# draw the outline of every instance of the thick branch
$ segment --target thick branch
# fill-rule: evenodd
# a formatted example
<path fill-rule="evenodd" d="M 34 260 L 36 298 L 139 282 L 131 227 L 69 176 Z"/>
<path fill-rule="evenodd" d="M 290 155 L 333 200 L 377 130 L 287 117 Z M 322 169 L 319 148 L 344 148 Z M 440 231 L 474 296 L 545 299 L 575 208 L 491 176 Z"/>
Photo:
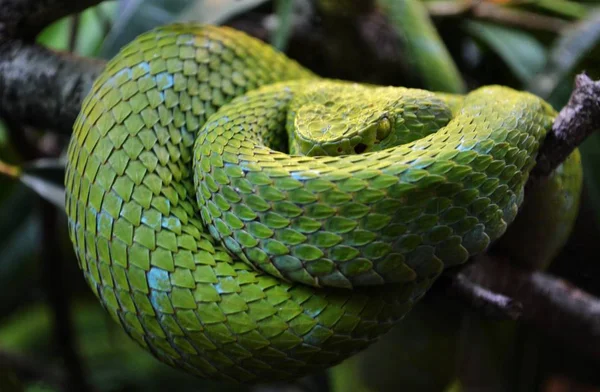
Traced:
<path fill-rule="evenodd" d="M 104 62 L 80 58 L 68 54 L 56 53 L 41 47 L 32 42 L 36 35 L 44 28 L 53 22 L 67 15 L 78 12 L 101 2 L 101 0 L 0 0 L 0 116 L 20 125 L 29 125 L 37 128 L 52 129 L 66 133 L 70 132 L 83 98 L 91 87 L 93 81 L 104 66 Z"/>
<path fill-rule="evenodd" d="M 561 110 L 553 125 L 552 131 L 546 138 L 539 152 L 537 163 L 532 174 L 534 176 L 544 176 L 549 174 L 569 156 L 574 149 L 578 146 L 591 134 L 600 129 L 600 81 L 594 82 L 586 74 L 581 74 L 576 77 L 574 90 L 567 105 Z"/>
<path fill-rule="evenodd" d="M 550 336 L 561 340 L 565 343 L 574 346 L 600 360 L 600 299 L 579 289 L 565 281 L 542 272 L 534 272 L 523 270 L 513 266 L 505 260 L 499 260 L 487 255 L 483 255 L 476 258 L 475 262 L 464 269 L 458 276 L 463 275 L 474 284 L 483 286 L 499 294 L 507 296 L 522 304 L 521 320 L 533 325 Z"/>
<path fill-rule="evenodd" d="M 0 0 L 0 38 L 4 39 L 9 38 L 16 38 L 28 41 L 33 40 L 38 33 L 44 28 L 53 22 L 65 16 L 82 11 L 103 1 L 100 0 L 6 0 Z"/>
<path fill-rule="evenodd" d="M 21 41 L 7 41 L 0 45 L 0 116 L 19 124 L 44 129 L 52 129 L 62 133 L 70 133 L 83 99 L 90 89 L 94 80 L 105 66 L 103 61 L 78 57 L 67 53 L 58 53 L 39 46 Z"/>

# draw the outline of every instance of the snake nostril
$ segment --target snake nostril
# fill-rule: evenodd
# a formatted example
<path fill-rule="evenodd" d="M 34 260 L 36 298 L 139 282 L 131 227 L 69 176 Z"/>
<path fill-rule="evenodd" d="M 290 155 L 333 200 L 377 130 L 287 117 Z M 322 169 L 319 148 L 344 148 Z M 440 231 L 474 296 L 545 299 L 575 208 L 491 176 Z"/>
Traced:
<path fill-rule="evenodd" d="M 354 147 L 354 150 L 356 154 L 360 154 L 364 152 L 367 148 L 366 144 L 360 143 Z"/>

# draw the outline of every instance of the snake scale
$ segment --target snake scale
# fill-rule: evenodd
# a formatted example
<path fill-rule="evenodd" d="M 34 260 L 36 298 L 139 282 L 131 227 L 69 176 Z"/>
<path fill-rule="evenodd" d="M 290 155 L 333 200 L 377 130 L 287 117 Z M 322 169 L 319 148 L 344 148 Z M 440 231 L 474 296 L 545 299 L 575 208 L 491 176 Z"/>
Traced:
<path fill-rule="evenodd" d="M 69 233 L 86 280 L 104 306 L 134 340 L 164 362 L 202 377 L 247 382 L 293 378 L 338 363 L 369 345 L 401 319 L 445 268 L 462 263 L 500 237 L 516 216 L 537 151 L 556 114 L 547 103 L 532 95 L 497 86 L 483 87 L 463 96 L 433 93 L 423 90 L 362 85 L 320 78 L 260 41 L 228 28 L 186 24 L 161 27 L 138 37 L 110 61 L 84 102 L 69 146 L 66 180 Z"/>

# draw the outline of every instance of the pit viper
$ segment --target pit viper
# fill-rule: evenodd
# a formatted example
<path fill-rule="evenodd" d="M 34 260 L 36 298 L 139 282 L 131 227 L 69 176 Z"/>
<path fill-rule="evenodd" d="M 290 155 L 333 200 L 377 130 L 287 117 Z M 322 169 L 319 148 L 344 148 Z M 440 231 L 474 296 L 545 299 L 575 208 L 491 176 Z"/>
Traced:
<path fill-rule="evenodd" d="M 69 232 L 80 266 L 94 294 L 131 337 L 160 360 L 201 377 L 248 383 L 293 378 L 333 365 L 368 346 L 400 320 L 422 296 L 445 268 L 459 265 L 500 237 L 516 216 L 538 150 L 556 114 L 548 104 L 533 95 L 499 86 L 483 87 L 461 96 L 397 87 L 383 87 L 322 79 L 258 40 L 226 27 L 179 24 L 152 29 L 127 45 L 107 65 L 83 103 L 69 147 L 65 183 Z"/>

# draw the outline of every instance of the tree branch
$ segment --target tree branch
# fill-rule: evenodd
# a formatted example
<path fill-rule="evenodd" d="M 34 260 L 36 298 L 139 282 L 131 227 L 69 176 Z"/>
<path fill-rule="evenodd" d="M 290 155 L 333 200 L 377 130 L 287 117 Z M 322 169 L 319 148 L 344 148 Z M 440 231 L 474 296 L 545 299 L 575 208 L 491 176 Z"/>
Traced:
<path fill-rule="evenodd" d="M 67 15 L 78 12 L 101 2 L 101 0 L 84 0 L 78 1 L 56 0 L 0 0 L 0 116 L 9 119 L 14 123 L 45 129 L 49 128 L 64 133 L 69 133 L 75 120 L 83 99 L 90 89 L 93 81 L 104 67 L 103 61 L 82 58 L 70 54 L 53 52 L 34 43 L 35 36 L 44 28 L 53 22 Z"/>
<path fill-rule="evenodd" d="M 79 0 L 75 1 L 63 0 L 0 0 L 0 39 L 12 38 L 27 41 L 33 41 L 36 36 L 46 27 L 61 18 L 84 10 L 103 1 L 104 0 Z"/>
<path fill-rule="evenodd" d="M 538 155 L 537 164 L 532 173 L 533 176 L 544 176 L 549 174 L 569 156 L 574 149 L 578 146 L 591 134 L 600 129 L 600 81 L 594 82 L 584 72 L 575 78 L 575 88 L 568 103 L 560 112 L 553 125 L 552 131 L 546 138 Z"/>
<path fill-rule="evenodd" d="M 23 41 L 10 41 L 0 44 L 0 116 L 11 120 L 12 122 L 43 129 L 50 129 L 69 135 L 80 108 L 82 100 L 89 91 L 95 79 L 104 67 L 103 61 L 78 57 L 67 53 L 58 53 L 34 44 L 29 44 Z"/>
<path fill-rule="evenodd" d="M 507 261 L 487 255 L 479 255 L 474 262 L 457 275 L 458 279 L 468 279 L 472 284 L 481 285 L 501 295 L 505 295 L 522 304 L 521 320 L 535 326 L 549 335 L 600 360 L 600 299 L 579 289 L 570 283 L 542 272 L 534 272 L 521 269 L 512 265 Z"/>

